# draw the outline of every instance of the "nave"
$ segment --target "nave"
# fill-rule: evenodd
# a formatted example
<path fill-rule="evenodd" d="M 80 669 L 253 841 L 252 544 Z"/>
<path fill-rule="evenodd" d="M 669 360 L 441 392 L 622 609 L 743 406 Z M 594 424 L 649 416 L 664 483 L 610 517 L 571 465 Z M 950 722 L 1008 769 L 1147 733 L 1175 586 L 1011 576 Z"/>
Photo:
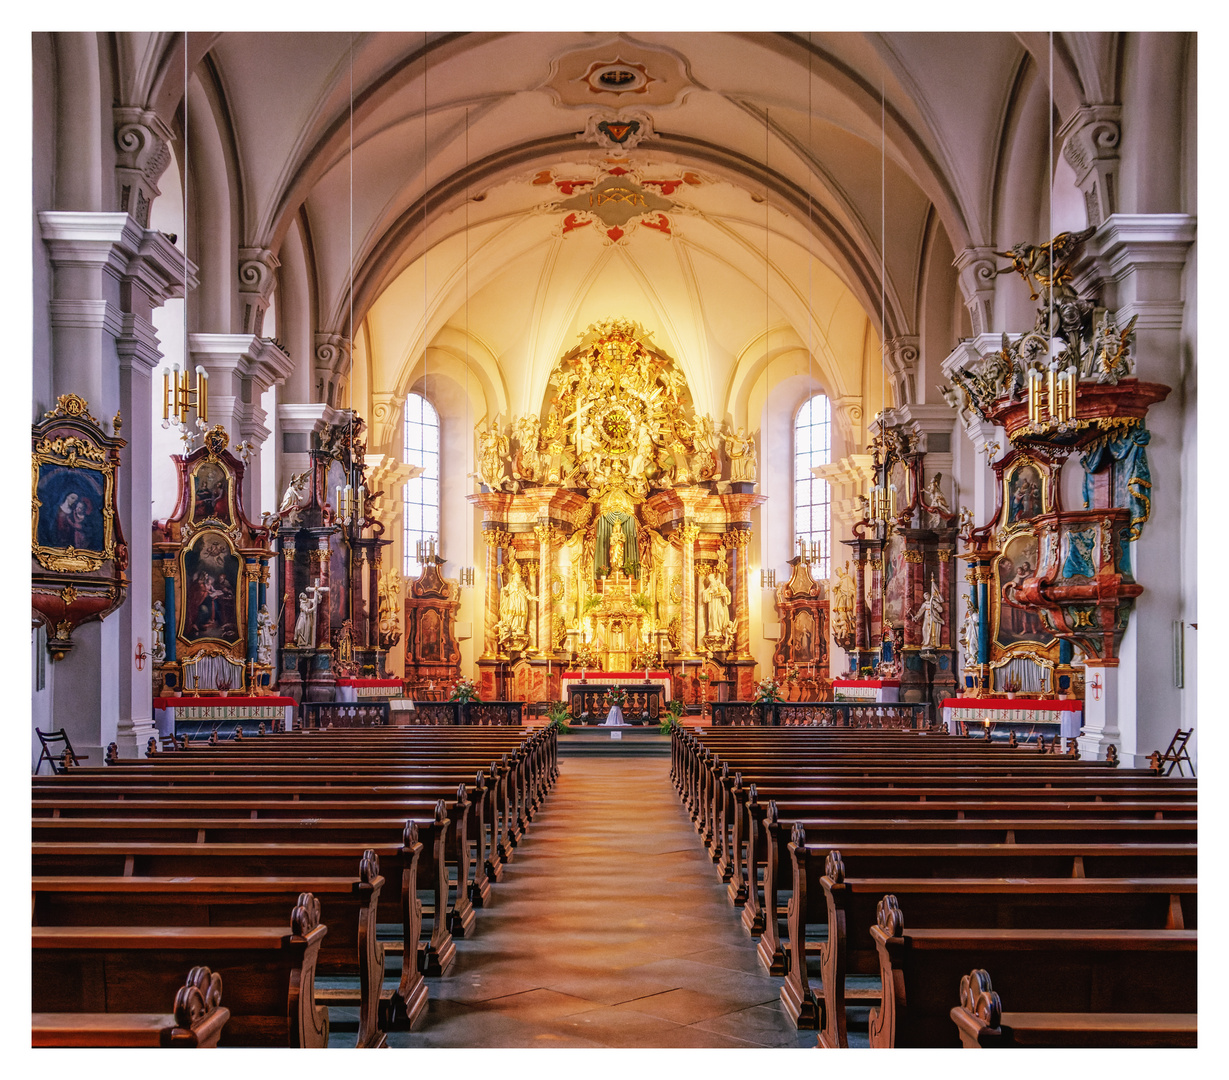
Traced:
<path fill-rule="evenodd" d="M 458 943 L 456 963 L 446 977 L 428 977 L 429 999 L 423 1025 L 413 1032 L 389 1032 L 388 1046 L 445 1048 L 552 1047 L 730 1048 L 815 1046 L 815 1031 L 797 1030 L 778 1004 L 780 980 L 769 976 L 757 961 L 754 941 L 744 933 L 668 777 L 669 760 L 664 757 L 607 755 L 561 758 L 558 783 L 497 888 L 496 902 L 481 914 L 481 933 Z M 339 1011 L 330 1045 L 350 1045 L 354 1036 L 341 1032 L 345 1014 Z"/>

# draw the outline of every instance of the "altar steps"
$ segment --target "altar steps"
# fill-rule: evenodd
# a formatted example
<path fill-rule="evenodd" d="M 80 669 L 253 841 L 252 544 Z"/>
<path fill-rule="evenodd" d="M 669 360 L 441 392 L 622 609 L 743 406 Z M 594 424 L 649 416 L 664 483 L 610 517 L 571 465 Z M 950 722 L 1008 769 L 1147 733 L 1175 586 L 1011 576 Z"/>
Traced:
<path fill-rule="evenodd" d="M 627 726 L 616 728 L 600 726 L 591 727 L 573 726 L 569 732 L 558 737 L 558 752 L 560 757 L 609 755 L 614 756 L 670 756 L 671 743 L 669 734 L 660 734 L 656 727 Z"/>

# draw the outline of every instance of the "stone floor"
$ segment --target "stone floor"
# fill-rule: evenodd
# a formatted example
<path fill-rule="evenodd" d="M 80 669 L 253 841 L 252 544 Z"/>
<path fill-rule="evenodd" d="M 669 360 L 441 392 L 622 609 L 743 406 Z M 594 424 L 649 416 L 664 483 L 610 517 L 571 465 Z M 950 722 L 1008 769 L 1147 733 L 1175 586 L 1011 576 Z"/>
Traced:
<path fill-rule="evenodd" d="M 700 1048 L 815 1046 L 815 1031 L 797 1031 L 778 1005 L 780 980 L 765 973 L 670 782 L 668 758 L 605 756 L 561 759 L 559 780 L 492 894 L 492 906 L 478 911 L 474 937 L 459 942 L 456 963 L 446 976 L 428 979 L 430 1002 L 419 1031 L 390 1033 L 389 1046 L 449 1048 L 537 1047 Z M 344 1045 L 354 1029 L 338 1014 L 331 1043 Z"/>

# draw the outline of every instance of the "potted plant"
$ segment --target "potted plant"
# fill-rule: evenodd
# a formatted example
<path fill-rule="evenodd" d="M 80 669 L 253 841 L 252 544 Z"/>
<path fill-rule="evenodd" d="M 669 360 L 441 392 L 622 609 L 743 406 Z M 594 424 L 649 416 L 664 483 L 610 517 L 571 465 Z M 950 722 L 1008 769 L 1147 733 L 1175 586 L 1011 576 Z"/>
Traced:
<path fill-rule="evenodd" d="M 566 734 L 571 731 L 568 708 L 563 701 L 551 701 L 548 706 L 546 713 L 548 721 L 548 728 L 554 728 L 558 734 Z"/>
<path fill-rule="evenodd" d="M 1022 684 L 1019 674 L 1011 674 L 1006 677 L 1004 683 L 1004 688 L 1006 699 L 1014 699 L 1015 695 L 1020 692 Z"/>
<path fill-rule="evenodd" d="M 683 704 L 680 699 L 674 698 L 668 705 L 665 712 L 662 717 L 659 732 L 663 734 L 669 734 L 674 724 L 678 723 L 683 712 Z"/>

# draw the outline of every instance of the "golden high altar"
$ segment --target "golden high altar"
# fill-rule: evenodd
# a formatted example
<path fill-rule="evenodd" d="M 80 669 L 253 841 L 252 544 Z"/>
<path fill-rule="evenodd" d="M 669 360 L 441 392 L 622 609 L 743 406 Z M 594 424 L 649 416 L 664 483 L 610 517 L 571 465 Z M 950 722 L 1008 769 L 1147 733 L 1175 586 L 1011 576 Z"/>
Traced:
<path fill-rule="evenodd" d="M 755 661 L 749 653 L 748 560 L 752 510 L 765 500 L 755 492 L 754 445 L 743 432 L 721 432 L 710 416 L 696 413 L 684 375 L 671 359 L 652 347 L 638 324 L 617 318 L 593 325 L 553 369 L 541 413 L 478 427 L 481 493 L 468 497 L 482 512 L 486 557 L 483 651 L 478 662 L 482 696 L 538 700 L 559 695 L 559 677 L 568 667 L 612 672 L 708 663 L 744 701 L 753 695 Z"/>

